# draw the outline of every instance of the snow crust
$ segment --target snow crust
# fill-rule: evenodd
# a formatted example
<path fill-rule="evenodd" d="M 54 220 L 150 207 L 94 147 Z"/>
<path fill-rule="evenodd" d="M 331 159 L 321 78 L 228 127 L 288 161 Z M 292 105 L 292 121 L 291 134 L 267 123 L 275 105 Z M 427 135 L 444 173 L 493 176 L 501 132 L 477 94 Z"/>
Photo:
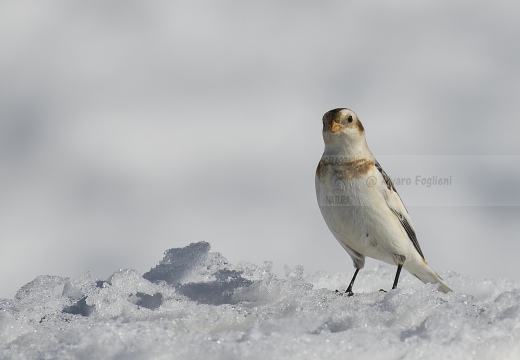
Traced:
<path fill-rule="evenodd" d="M 520 359 L 520 284 L 505 279 L 489 280 L 472 278 L 449 272 L 441 274 L 455 292 L 448 294 L 439 293 L 434 285 L 421 283 L 404 271 L 398 289 L 384 292 L 378 290 L 391 287 L 395 269 L 386 265 L 360 271 L 352 298 L 334 292 L 346 288 L 352 274 L 306 274 L 302 267 L 286 268 L 284 277 L 274 275 L 269 261 L 261 265 L 247 264 L 231 264 L 220 253 L 210 252 L 210 245 L 204 241 L 186 247 L 167 250 L 159 264 L 143 275 L 127 269 L 117 271 L 105 281 L 91 279 L 89 275 L 74 279 L 58 276 L 42 275 L 22 287 L 13 299 L 0 299 L 0 359 L 346 359 Z"/>

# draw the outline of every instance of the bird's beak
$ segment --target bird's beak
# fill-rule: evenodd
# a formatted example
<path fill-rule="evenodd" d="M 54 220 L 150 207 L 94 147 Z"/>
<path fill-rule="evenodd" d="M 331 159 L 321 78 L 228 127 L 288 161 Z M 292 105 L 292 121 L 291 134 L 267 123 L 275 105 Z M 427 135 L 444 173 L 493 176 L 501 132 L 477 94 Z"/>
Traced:
<path fill-rule="evenodd" d="M 341 128 L 339 123 L 333 121 L 332 124 L 331 128 L 331 132 L 334 133 L 338 132 Z"/>

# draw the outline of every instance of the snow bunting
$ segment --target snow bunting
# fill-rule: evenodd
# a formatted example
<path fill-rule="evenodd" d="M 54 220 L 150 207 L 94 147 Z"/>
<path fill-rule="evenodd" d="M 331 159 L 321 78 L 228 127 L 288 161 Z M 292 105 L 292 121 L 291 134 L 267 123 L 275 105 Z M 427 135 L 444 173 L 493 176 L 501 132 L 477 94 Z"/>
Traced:
<path fill-rule="evenodd" d="M 428 283 L 440 284 L 439 290 L 445 292 L 451 291 L 444 281 L 426 262 L 408 213 L 390 178 L 384 171 L 371 152 L 366 142 L 364 128 L 357 115 L 349 109 L 341 108 L 328 111 L 323 117 L 323 134 L 325 149 L 316 171 L 315 182 L 317 198 L 322 215 L 331 232 L 351 257 L 356 271 L 345 293 L 353 295 L 352 288 L 359 270 L 364 267 L 366 256 L 398 266 L 392 289 L 396 288 L 403 267 L 422 281 Z"/>

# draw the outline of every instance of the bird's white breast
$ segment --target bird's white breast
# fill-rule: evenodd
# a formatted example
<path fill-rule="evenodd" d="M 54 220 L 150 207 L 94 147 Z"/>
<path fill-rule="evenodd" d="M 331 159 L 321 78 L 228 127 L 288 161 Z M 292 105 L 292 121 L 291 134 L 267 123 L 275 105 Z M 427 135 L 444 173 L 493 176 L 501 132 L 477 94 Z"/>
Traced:
<path fill-rule="evenodd" d="M 380 215 L 388 210 L 382 194 L 377 187 L 379 180 L 377 170 L 372 166 L 364 174 L 333 165 L 328 165 L 323 168 L 318 167 L 315 184 L 318 203 L 325 221 L 331 231 L 339 242 L 358 253 L 390 263 L 394 263 L 393 250 L 385 248 L 383 239 L 388 239 L 388 232 L 393 231 L 393 227 L 387 224 L 385 218 Z M 401 238 L 401 233 L 396 235 Z"/>

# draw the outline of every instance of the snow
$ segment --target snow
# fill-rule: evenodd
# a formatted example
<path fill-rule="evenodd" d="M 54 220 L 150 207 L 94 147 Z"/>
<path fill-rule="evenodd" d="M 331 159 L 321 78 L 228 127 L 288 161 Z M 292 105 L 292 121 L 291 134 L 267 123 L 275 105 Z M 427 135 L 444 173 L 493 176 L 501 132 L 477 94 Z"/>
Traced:
<path fill-rule="evenodd" d="M 105 281 L 94 280 L 88 275 L 74 279 L 57 276 L 42 275 L 22 287 L 12 299 L 0 299 L 0 359 L 333 359 L 343 358 L 366 359 L 516 359 L 520 358 L 520 287 L 518 283 L 504 279 L 489 280 L 473 278 L 450 272 L 440 273 L 455 292 L 447 294 L 439 293 L 432 284 L 423 284 L 407 273 L 403 273 L 398 289 L 381 293 L 392 285 L 395 268 L 382 264 L 374 269 L 364 269 L 359 274 L 352 298 L 336 293 L 336 289 L 344 290 L 352 274 L 306 273 L 302 267 L 285 268 L 285 276 L 276 276 L 271 270 L 272 264 L 230 264 L 221 253 L 211 252 L 209 243 L 201 242 L 167 251 L 159 264 L 143 275 L 128 269 L 118 270 Z"/>

